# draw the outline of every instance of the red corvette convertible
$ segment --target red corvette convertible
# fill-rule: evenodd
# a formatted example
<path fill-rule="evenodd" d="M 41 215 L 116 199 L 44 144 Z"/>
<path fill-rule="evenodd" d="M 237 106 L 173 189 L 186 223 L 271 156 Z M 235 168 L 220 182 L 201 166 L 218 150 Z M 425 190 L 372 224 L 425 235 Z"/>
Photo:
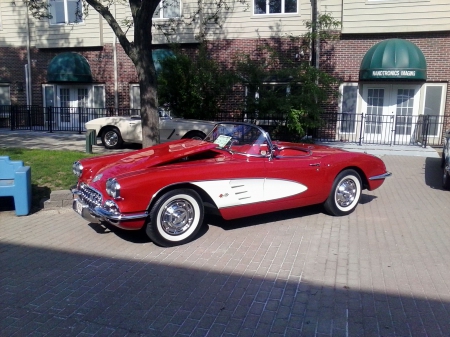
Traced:
<path fill-rule="evenodd" d="M 192 240 L 198 232 L 202 224 L 206 205 L 217 209 L 224 219 L 232 219 L 281 210 L 322 203 L 328 213 L 338 216 L 347 215 L 357 207 L 363 189 L 373 190 L 381 186 L 385 178 L 391 175 L 386 169 L 382 160 L 371 155 L 350 152 L 324 146 L 273 141 L 264 130 L 251 123 L 218 123 L 204 140 L 183 139 L 135 151 L 80 160 L 74 163 L 73 170 L 79 179 L 76 187 L 72 190 L 74 194 L 73 209 L 88 221 L 95 223 L 105 222 L 124 229 L 133 230 L 144 228 L 151 240 L 161 246 L 171 246 L 183 244 Z"/>

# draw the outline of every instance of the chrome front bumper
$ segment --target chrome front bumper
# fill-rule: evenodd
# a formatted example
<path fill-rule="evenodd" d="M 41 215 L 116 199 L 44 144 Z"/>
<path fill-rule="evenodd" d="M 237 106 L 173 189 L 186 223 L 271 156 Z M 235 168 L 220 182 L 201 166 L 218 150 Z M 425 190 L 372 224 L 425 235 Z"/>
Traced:
<path fill-rule="evenodd" d="M 380 175 L 369 177 L 369 180 L 379 180 L 387 178 L 391 176 L 392 174 L 391 172 L 387 172 L 385 173 Z"/>
<path fill-rule="evenodd" d="M 124 214 L 110 212 L 98 206 L 91 208 L 79 198 L 74 198 L 72 206 L 73 210 L 83 218 L 91 223 L 96 223 L 107 222 L 111 224 L 119 227 L 121 222 L 126 221 L 140 219 L 148 217 L 148 212 L 144 212 L 124 215 Z"/>

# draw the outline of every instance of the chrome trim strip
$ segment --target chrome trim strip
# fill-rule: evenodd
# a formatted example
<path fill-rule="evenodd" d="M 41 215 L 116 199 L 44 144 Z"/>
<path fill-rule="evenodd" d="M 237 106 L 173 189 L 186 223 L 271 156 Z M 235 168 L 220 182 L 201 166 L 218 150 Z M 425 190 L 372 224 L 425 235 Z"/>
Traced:
<path fill-rule="evenodd" d="M 138 219 L 144 218 L 148 216 L 148 212 L 138 213 L 128 215 L 118 214 L 111 212 L 107 211 L 104 209 L 98 206 L 96 206 L 92 212 L 98 217 L 107 221 L 122 221 Z"/>
<path fill-rule="evenodd" d="M 369 180 L 379 180 L 384 179 L 391 176 L 392 174 L 391 172 L 387 172 L 385 173 L 380 175 L 374 176 L 369 178 Z"/>

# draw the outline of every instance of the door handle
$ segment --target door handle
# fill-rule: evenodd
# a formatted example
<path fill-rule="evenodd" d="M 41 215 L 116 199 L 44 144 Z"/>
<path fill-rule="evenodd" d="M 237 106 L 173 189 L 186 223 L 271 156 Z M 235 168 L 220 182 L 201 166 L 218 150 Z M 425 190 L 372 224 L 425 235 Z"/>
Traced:
<path fill-rule="evenodd" d="M 320 163 L 312 163 L 314 164 L 309 164 L 309 166 L 320 166 Z"/>

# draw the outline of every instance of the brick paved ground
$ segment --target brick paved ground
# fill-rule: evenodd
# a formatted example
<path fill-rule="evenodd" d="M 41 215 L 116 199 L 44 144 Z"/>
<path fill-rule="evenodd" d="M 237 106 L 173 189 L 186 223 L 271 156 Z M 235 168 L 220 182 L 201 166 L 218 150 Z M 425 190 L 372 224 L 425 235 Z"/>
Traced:
<path fill-rule="evenodd" d="M 157 247 L 138 232 L 129 233 L 88 224 L 69 209 L 41 211 L 30 216 L 17 218 L 9 212 L 0 212 L 0 336 L 301 336 L 450 336 L 450 225 L 450 192 L 440 189 L 439 158 L 388 156 L 383 158 L 394 175 L 379 190 L 364 193 L 362 202 L 351 216 L 337 218 L 322 214 L 320 206 L 227 222 L 210 217 L 205 230 L 197 240 L 184 246 L 166 249 Z"/>

